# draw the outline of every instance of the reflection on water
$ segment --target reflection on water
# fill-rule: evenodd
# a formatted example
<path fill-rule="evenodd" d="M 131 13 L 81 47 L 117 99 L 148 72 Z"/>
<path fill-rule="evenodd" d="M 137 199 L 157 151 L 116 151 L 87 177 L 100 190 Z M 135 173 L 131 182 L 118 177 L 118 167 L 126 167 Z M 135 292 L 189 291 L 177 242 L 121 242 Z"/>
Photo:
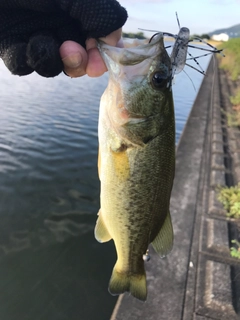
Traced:
<path fill-rule="evenodd" d="M 0 68 L 1 85 L 0 93 L 0 222 L 0 319 L 12 320 L 41 319 L 47 320 L 76 319 L 108 319 L 117 298 L 110 297 L 107 286 L 115 258 L 115 252 L 112 242 L 103 247 L 94 240 L 93 231 L 99 206 L 99 184 L 97 172 L 97 128 L 99 99 L 107 83 L 107 76 L 97 79 L 70 79 L 63 75 L 55 79 L 45 79 L 34 74 L 25 78 L 12 77 L 1 63 Z"/>
<path fill-rule="evenodd" d="M 97 172 L 97 128 L 99 99 L 107 83 L 107 75 L 97 79 L 84 78 L 78 79 L 71 79 L 63 75 L 53 79 L 44 79 L 35 74 L 21 78 L 11 75 L 0 61 L 0 222 L 0 319 L 13 320 L 41 320 L 76 320 L 105 320 L 109 318 L 117 298 L 108 295 L 107 286 L 115 259 L 115 250 L 112 243 L 101 245 L 94 239 L 93 231 L 99 206 L 99 184 Z M 173 88 L 177 123 L 177 140 L 181 133 L 196 94 L 191 82 L 185 74 L 181 73 L 176 79 L 176 84 Z M 198 90 L 202 76 L 189 68 L 188 73 Z"/>

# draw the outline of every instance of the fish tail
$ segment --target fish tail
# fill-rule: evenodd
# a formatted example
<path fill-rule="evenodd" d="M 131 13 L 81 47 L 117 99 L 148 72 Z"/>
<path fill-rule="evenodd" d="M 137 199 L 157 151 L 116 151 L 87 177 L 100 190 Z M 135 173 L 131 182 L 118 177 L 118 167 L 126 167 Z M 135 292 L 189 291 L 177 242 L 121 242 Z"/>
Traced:
<path fill-rule="evenodd" d="M 147 292 L 146 277 L 145 270 L 143 273 L 139 274 L 129 274 L 125 272 L 121 272 L 117 271 L 115 267 L 114 267 L 110 281 L 109 286 L 109 292 L 113 295 L 118 295 L 125 292 L 129 292 L 135 297 L 140 300 L 145 301 L 147 297 Z"/>

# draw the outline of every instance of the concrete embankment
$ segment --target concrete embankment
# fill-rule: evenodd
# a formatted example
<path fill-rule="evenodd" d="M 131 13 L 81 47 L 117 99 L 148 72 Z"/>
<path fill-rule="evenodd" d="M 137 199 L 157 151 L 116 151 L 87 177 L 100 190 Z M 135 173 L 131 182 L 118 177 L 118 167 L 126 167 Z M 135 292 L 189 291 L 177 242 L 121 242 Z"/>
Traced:
<path fill-rule="evenodd" d="M 228 320 L 240 319 L 240 261 L 231 257 L 229 253 L 229 243 L 239 231 L 236 221 L 228 220 L 222 206 L 216 199 L 216 186 L 234 183 L 238 180 L 238 153 L 236 144 L 239 132 L 229 133 L 221 109 L 227 107 L 223 104 L 228 100 L 228 89 L 223 74 L 220 75 L 216 63 L 212 60 L 191 112 L 177 148 L 176 169 L 175 180 L 171 200 L 171 212 L 175 237 L 174 249 L 167 258 L 161 260 L 150 248 L 151 261 L 146 264 L 147 273 L 148 293 L 147 302 L 143 303 L 126 294 L 119 297 L 118 301 L 112 315 L 111 320 L 191 320 L 203 320 L 207 319 Z M 232 161 L 233 153 L 229 151 L 231 146 L 235 147 L 235 156 Z"/>

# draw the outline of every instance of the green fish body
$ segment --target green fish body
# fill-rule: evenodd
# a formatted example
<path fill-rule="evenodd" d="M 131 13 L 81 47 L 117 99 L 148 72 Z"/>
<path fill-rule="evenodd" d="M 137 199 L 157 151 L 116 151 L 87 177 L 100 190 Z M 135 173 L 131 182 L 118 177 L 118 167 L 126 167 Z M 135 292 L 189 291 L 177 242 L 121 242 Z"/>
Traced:
<path fill-rule="evenodd" d="M 101 99 L 99 119 L 99 158 L 98 165 L 101 184 L 101 207 L 95 229 L 95 237 L 99 242 L 114 241 L 118 258 L 113 270 L 109 285 L 109 292 L 114 295 L 129 292 L 135 297 L 141 300 L 146 300 L 147 296 L 146 276 L 143 257 L 147 252 L 150 242 L 158 254 L 162 257 L 171 251 L 173 243 L 173 234 L 169 206 L 170 196 L 174 177 L 175 157 L 175 127 L 174 110 L 171 86 L 171 61 L 164 47 L 163 36 L 160 32 L 150 43 L 132 48 L 116 48 L 100 43 L 99 48 L 109 71 L 109 83 Z"/>

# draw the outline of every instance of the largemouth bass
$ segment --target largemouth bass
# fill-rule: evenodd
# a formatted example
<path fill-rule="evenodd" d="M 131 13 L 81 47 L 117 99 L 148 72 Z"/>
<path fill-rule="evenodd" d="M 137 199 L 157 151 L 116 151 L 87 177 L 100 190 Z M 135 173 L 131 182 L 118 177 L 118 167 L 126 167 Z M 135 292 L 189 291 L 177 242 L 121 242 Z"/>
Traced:
<path fill-rule="evenodd" d="M 170 59 L 164 47 L 163 34 L 159 33 L 150 43 L 132 48 L 118 48 L 109 46 L 103 43 L 98 44 L 101 54 L 104 59 L 109 71 L 109 83 L 101 99 L 99 119 L 99 158 L 98 165 L 101 184 L 101 207 L 95 229 L 95 237 L 99 242 L 114 241 L 118 258 L 113 270 L 109 285 L 109 292 L 114 295 L 129 292 L 135 297 L 141 300 L 146 300 L 147 296 L 146 274 L 145 272 L 143 256 L 147 251 L 150 243 L 161 257 L 165 256 L 172 249 L 173 241 L 173 232 L 169 208 L 170 196 L 174 177 L 175 157 L 175 124 L 171 82 L 172 76 Z"/>

